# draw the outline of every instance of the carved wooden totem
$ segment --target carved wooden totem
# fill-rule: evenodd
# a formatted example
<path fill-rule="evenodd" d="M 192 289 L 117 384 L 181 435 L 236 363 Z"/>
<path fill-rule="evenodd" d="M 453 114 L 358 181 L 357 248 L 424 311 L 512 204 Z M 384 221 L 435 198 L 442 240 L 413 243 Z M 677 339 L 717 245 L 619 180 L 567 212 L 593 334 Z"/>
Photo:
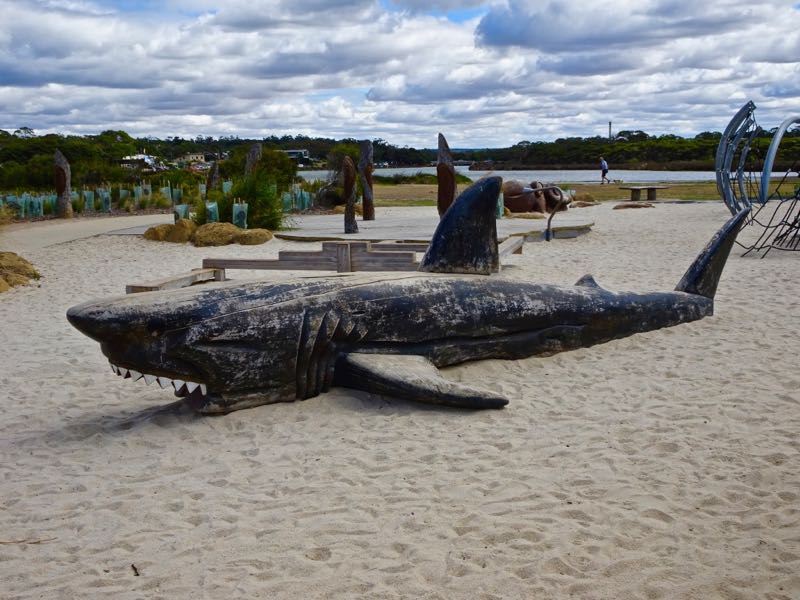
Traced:
<path fill-rule="evenodd" d="M 245 176 L 248 177 L 252 175 L 255 168 L 262 155 L 262 145 L 259 143 L 255 143 L 250 148 L 246 157 Z"/>
<path fill-rule="evenodd" d="M 362 184 L 363 192 L 363 220 L 367 221 L 375 219 L 374 203 L 373 184 L 372 174 L 374 169 L 373 160 L 373 143 L 369 140 L 362 140 L 359 145 L 360 149 L 360 157 L 358 165 L 358 173 Z"/>
<path fill-rule="evenodd" d="M 69 163 L 60 150 L 56 150 L 54 158 L 55 185 L 58 198 L 57 201 L 56 213 L 59 218 L 69 218 L 73 217 L 73 212 L 71 198 L 71 171 Z"/>
<path fill-rule="evenodd" d="M 352 160 L 349 156 L 345 156 L 342 166 L 342 171 L 344 191 L 344 197 L 346 200 L 346 204 L 344 216 L 344 233 L 358 233 L 358 228 L 355 216 L 356 186 L 356 169 Z"/>

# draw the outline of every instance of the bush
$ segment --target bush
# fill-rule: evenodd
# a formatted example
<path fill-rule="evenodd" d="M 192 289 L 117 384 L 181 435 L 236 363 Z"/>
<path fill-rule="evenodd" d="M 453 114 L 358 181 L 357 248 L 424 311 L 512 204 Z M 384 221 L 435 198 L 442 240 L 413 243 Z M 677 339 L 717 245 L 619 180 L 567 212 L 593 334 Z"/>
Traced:
<path fill-rule="evenodd" d="M 234 182 L 231 196 L 248 204 L 248 225 L 254 228 L 273 230 L 280 229 L 283 221 L 283 214 L 282 205 L 277 185 L 262 178 L 256 173 L 253 177 L 244 178 Z M 219 219 L 223 220 L 222 212 Z M 228 210 L 233 210 L 229 205 Z"/>

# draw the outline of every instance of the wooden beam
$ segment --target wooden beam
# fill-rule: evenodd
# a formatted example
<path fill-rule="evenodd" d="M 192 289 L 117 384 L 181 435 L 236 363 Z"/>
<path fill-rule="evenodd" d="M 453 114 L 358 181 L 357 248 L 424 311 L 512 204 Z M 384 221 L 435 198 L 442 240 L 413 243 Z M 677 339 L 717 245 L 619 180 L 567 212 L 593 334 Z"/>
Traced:
<path fill-rule="evenodd" d="M 224 270 L 220 268 L 204 268 L 170 277 L 138 284 L 126 285 L 126 294 L 138 293 L 142 292 L 162 290 L 177 289 L 190 286 L 194 284 L 213 280 L 220 281 L 224 280 Z"/>

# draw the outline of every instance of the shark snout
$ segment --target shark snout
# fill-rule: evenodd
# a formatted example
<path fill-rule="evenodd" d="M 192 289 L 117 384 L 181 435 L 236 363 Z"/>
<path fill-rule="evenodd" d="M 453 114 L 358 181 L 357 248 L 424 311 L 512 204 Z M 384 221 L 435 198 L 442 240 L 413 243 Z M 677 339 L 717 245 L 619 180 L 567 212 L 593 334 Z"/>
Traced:
<path fill-rule="evenodd" d="M 85 303 L 70 308 L 67 312 L 67 319 L 74 327 L 89 337 L 100 342 L 106 342 L 127 332 L 131 331 L 135 324 L 129 318 L 125 318 L 109 304 Z"/>

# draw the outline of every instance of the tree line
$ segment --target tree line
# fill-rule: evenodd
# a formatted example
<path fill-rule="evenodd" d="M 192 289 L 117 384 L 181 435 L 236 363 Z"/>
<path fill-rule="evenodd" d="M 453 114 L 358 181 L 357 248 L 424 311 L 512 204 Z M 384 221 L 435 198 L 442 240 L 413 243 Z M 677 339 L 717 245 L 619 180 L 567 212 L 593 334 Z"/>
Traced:
<path fill-rule="evenodd" d="M 108 130 L 97 135 L 79 136 L 53 134 L 39 135 L 24 126 L 13 133 L 0 129 L 0 190 L 27 189 L 49 189 L 53 187 L 53 153 L 59 148 L 70 161 L 74 186 L 99 185 L 103 183 L 133 183 L 141 179 L 141 173 L 120 166 L 120 158 L 142 152 L 153 155 L 168 163 L 188 153 L 201 152 L 228 159 L 219 163 L 223 177 L 238 174 L 248 148 L 257 141 L 267 150 L 307 149 L 315 161 L 325 161 L 337 147 L 358 145 L 354 138 L 336 139 L 298 135 L 270 136 L 259 139 L 245 139 L 234 136 L 182 138 L 176 136 L 163 139 L 149 137 L 135 138 L 124 131 Z M 452 151 L 453 159 L 486 164 L 490 168 L 555 169 L 594 169 L 602 155 L 615 169 L 713 170 L 715 153 L 721 134 L 717 132 L 703 132 L 691 138 L 668 135 L 653 136 L 641 131 L 620 131 L 613 140 L 603 137 L 568 137 L 549 142 L 522 141 L 505 148 L 462 149 Z M 436 161 L 436 150 L 396 146 L 382 139 L 374 139 L 374 162 L 379 166 L 411 167 L 428 165 Z M 777 170 L 793 168 L 800 151 L 800 128 L 794 128 L 784 136 L 775 165 Z M 753 170 L 759 170 L 774 132 L 758 129 L 749 158 Z M 200 177 L 184 171 L 169 172 L 172 180 L 184 178 L 188 181 Z"/>

